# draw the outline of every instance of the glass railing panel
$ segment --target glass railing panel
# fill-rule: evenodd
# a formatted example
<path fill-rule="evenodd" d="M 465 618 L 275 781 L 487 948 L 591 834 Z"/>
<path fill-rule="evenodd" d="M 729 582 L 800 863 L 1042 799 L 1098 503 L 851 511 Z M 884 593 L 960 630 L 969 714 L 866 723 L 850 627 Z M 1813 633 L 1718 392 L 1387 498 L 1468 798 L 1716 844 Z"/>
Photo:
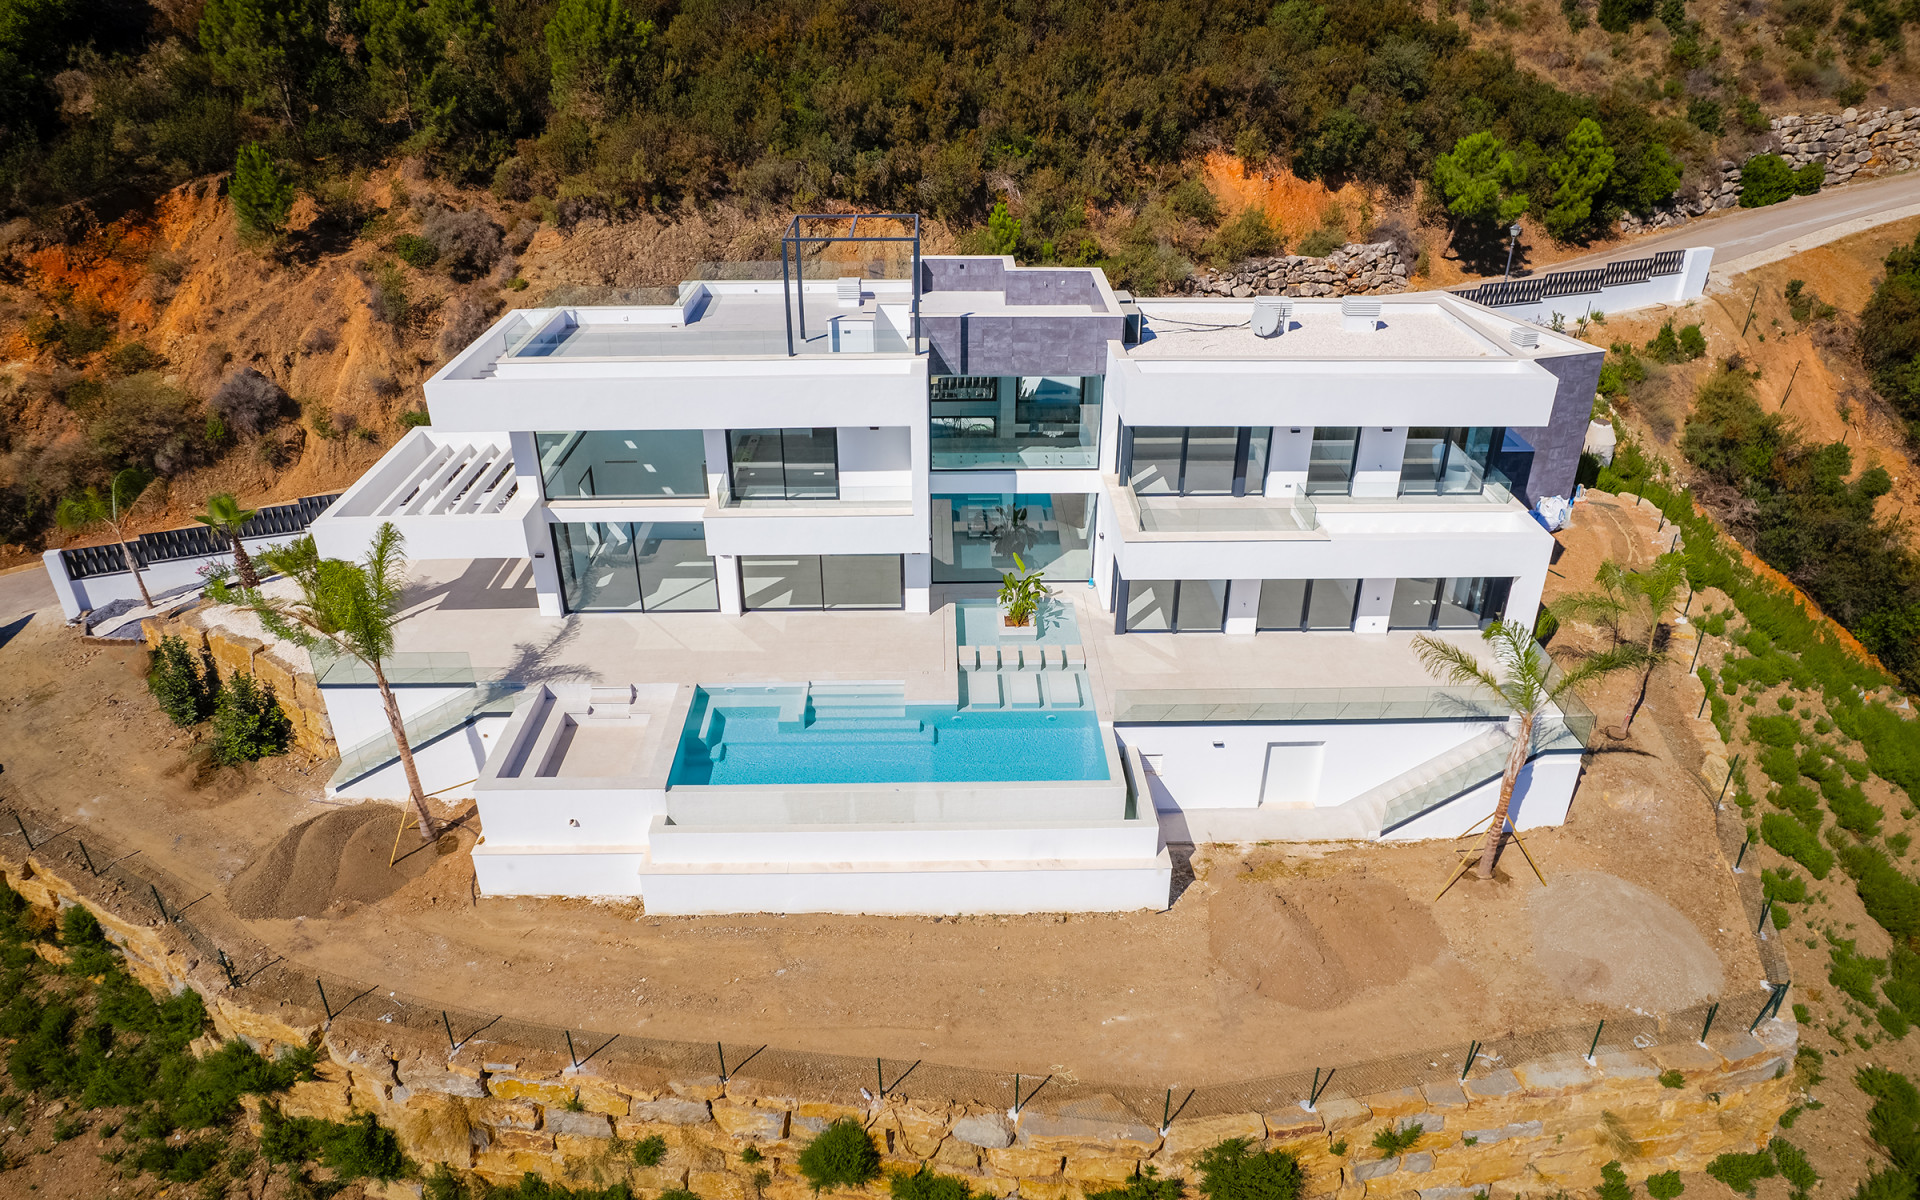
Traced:
<path fill-rule="evenodd" d="M 416 750 L 427 743 L 462 726 L 481 715 L 510 715 L 524 685 L 513 681 L 489 681 L 472 687 L 418 714 L 404 723 L 409 745 Z M 397 759 L 399 750 L 391 732 L 386 732 L 343 752 L 341 760 L 332 777 L 331 786 L 342 786 Z"/>

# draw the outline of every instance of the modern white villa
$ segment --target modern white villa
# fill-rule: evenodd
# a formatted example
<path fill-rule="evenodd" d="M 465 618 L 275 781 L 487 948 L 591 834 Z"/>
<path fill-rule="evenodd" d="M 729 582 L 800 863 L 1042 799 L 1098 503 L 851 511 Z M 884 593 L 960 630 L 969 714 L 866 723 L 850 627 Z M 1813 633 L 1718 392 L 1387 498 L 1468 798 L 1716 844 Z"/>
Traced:
<path fill-rule="evenodd" d="M 428 790 L 477 799 L 484 835 L 474 859 L 485 893 L 641 896 L 649 912 L 1011 912 L 1155 909 L 1168 905 L 1173 844 L 1214 841 L 1436 838 L 1467 832 L 1490 815 L 1511 726 L 1489 697 L 1437 685 L 1410 647 L 1427 632 L 1476 648 L 1489 620 L 1534 621 L 1555 543 L 1530 508 L 1571 492 L 1602 351 L 1440 291 L 1363 298 L 1133 299 L 1092 268 L 1020 267 L 1001 257 L 921 256 L 913 218 L 796 219 L 776 269 L 716 271 L 646 303 L 511 311 L 427 382 L 432 425 L 412 430 L 310 527 L 323 553 L 357 559 L 383 521 L 401 528 L 419 596 L 392 664 Z M 341 796 L 403 798 L 406 789 L 370 681 L 339 662 L 319 672 L 343 760 L 331 787 Z M 1544 723 L 1515 803 L 1519 828 L 1563 821 L 1578 778 L 1587 723 L 1573 713 Z M 1051 587 L 1035 631 L 1003 629 L 993 595 L 1017 559 Z"/>

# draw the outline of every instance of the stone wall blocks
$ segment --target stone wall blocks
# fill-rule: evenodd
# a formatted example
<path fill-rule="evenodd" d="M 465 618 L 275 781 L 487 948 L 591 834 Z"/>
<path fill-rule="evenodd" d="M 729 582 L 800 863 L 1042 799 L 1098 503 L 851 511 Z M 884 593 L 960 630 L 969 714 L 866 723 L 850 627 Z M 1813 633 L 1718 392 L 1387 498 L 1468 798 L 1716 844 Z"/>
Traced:
<path fill-rule="evenodd" d="M 280 1105 L 282 1112 L 289 1116 L 301 1116 L 334 1121 L 344 1121 L 352 1114 L 350 1084 L 316 1081 L 294 1083 L 283 1096 Z"/>
<path fill-rule="evenodd" d="M 944 1167 L 971 1172 L 980 1170 L 981 1156 L 977 1145 L 960 1139 L 957 1135 L 943 1140 L 936 1149 L 932 1157 L 933 1161 Z"/>
<path fill-rule="evenodd" d="M 554 1139 L 550 1134 L 523 1129 L 509 1128 L 497 1128 L 489 1135 L 493 1152 L 514 1151 L 547 1154 L 555 1149 Z"/>
<path fill-rule="evenodd" d="M 1711 1082 L 1709 1090 L 1724 1092 L 1751 1088 L 1755 1085 L 1784 1075 L 1788 1064 L 1784 1058 L 1773 1058 L 1764 1060 L 1757 1065 L 1738 1071 L 1730 1072 Z"/>
<path fill-rule="evenodd" d="M 1072 1190 L 1064 1179 L 1047 1179 L 1035 1178 L 1031 1179 L 1022 1177 L 1017 1183 L 1021 1200 L 1067 1200 Z"/>
<path fill-rule="evenodd" d="M 1360 1098 L 1376 1118 L 1389 1118 L 1421 1112 L 1428 1106 L 1424 1094 L 1418 1087 L 1409 1087 L 1386 1092 L 1366 1095 Z"/>
<path fill-rule="evenodd" d="M 1367 1122 L 1372 1116 L 1371 1110 L 1358 1100 L 1343 1096 L 1329 1097 L 1323 1096 L 1315 1108 L 1326 1131 L 1331 1134 L 1354 1128 Z"/>
<path fill-rule="evenodd" d="M 1367 1182 L 1391 1175 L 1399 1170 L 1401 1163 L 1399 1155 L 1391 1157 L 1355 1163 L 1350 1167 L 1348 1173 L 1356 1181 Z"/>
<path fill-rule="evenodd" d="M 730 1172 L 720 1171 L 694 1171 L 689 1173 L 687 1188 L 705 1200 L 748 1200 L 748 1191 L 745 1181 Z"/>
<path fill-rule="evenodd" d="M 559 1083 L 496 1074 L 487 1081 L 490 1095 L 503 1099 L 532 1101 L 551 1108 L 562 1107 L 575 1096 L 575 1087 Z"/>
<path fill-rule="evenodd" d="M 757 1142 L 779 1141 L 786 1136 L 788 1112 L 784 1109 L 761 1108 L 720 1100 L 711 1105 L 713 1120 L 722 1132 L 731 1137 Z"/>
<path fill-rule="evenodd" d="M 707 1101 L 719 1099 L 726 1095 L 726 1087 L 717 1076 L 701 1076 L 682 1079 L 668 1079 L 667 1086 L 674 1094 L 684 1099 Z"/>
<path fill-rule="evenodd" d="M 1184 1164 L 1220 1142 L 1230 1138 L 1238 1138 L 1256 1142 L 1267 1137 L 1267 1123 L 1259 1113 L 1246 1112 L 1174 1122 L 1167 1132 L 1158 1157 L 1165 1160 Z"/>
<path fill-rule="evenodd" d="M 1601 1051 L 1596 1056 L 1597 1066 L 1608 1080 L 1654 1079 L 1660 1072 L 1660 1068 L 1648 1054 L 1636 1051 Z"/>
<path fill-rule="evenodd" d="M 1083 1190 L 1098 1191 L 1110 1187 L 1122 1186 L 1139 1172 L 1140 1164 L 1138 1159 L 1122 1157 L 1090 1156 L 1073 1156 L 1066 1160 L 1064 1174 L 1067 1180 L 1083 1185 Z"/>
<path fill-rule="evenodd" d="M 1464 1080 L 1462 1086 L 1473 1100 L 1496 1100 L 1511 1096 L 1521 1090 L 1520 1082 L 1511 1070 L 1501 1069 L 1481 1078 Z"/>
<path fill-rule="evenodd" d="M 633 1102 L 630 1106 L 630 1116 L 637 1122 L 650 1122 L 678 1126 L 702 1125 L 711 1119 L 709 1104 L 702 1100 L 672 1098 L 658 1100 Z"/>
<path fill-rule="evenodd" d="M 1013 1124 L 1003 1115 L 996 1113 L 984 1113 L 962 1117 L 952 1125 L 952 1137 L 958 1141 L 977 1148 L 993 1150 L 1004 1149 L 1012 1144 L 1014 1137 Z"/>
<path fill-rule="evenodd" d="M 1324 1133 L 1325 1129 L 1320 1113 L 1309 1113 L 1295 1104 L 1263 1114 L 1267 1138 L 1282 1142 L 1311 1136 L 1316 1137 Z"/>
<path fill-rule="evenodd" d="M 521 1130 L 533 1130 L 539 1127 L 541 1111 L 537 1106 L 529 1103 L 492 1098 L 467 1101 L 470 1118 L 477 1123 L 506 1129 Z"/>
<path fill-rule="evenodd" d="M 647 1168 L 633 1168 L 632 1173 L 633 1182 L 641 1188 L 651 1191 L 661 1191 L 685 1188 L 688 1172 L 684 1167 L 663 1165 Z"/>
<path fill-rule="evenodd" d="M 547 1108 L 543 1115 L 543 1127 L 555 1136 L 564 1135 L 575 1138 L 611 1138 L 613 1130 L 611 1118 L 605 1113 L 590 1111 L 575 1112 L 560 1108 Z"/>
<path fill-rule="evenodd" d="M 1685 1042 L 1653 1048 L 1650 1053 L 1656 1064 L 1663 1070 L 1677 1070 L 1690 1079 L 1721 1070 L 1723 1064 L 1718 1054 L 1694 1042 Z"/>
<path fill-rule="evenodd" d="M 998 1173 L 1025 1178 L 1049 1176 L 1061 1173 L 1065 1154 L 1018 1147 L 1002 1149 L 989 1149 L 984 1152 L 985 1159 Z"/>
<path fill-rule="evenodd" d="M 474 1169 L 492 1182 L 515 1183 L 525 1174 L 532 1173 L 551 1182 L 561 1174 L 558 1164 L 551 1153 L 512 1149 L 494 1149 L 474 1156 Z"/>

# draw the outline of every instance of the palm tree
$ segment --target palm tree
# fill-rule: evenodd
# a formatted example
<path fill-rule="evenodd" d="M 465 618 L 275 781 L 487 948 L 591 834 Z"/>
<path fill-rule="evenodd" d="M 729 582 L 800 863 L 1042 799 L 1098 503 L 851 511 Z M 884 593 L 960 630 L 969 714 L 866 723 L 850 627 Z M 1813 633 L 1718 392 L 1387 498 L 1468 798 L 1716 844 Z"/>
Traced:
<path fill-rule="evenodd" d="M 1640 658 L 1642 676 L 1637 694 L 1622 729 L 1623 736 L 1630 731 L 1632 721 L 1643 704 L 1653 668 L 1667 660 L 1667 655 L 1656 648 L 1663 617 L 1686 581 L 1684 556 L 1674 551 L 1658 557 L 1648 571 L 1628 573 L 1623 582 L 1625 587 L 1647 604 L 1647 628 Z"/>
<path fill-rule="evenodd" d="M 113 475 L 104 495 L 96 488 L 89 488 L 80 496 L 63 499 L 56 510 L 56 522 L 62 529 L 77 532 L 100 525 L 107 526 L 122 550 L 126 563 L 134 578 L 144 605 L 152 609 L 154 605 L 143 578 L 138 560 L 127 539 L 126 522 L 129 511 L 151 483 L 154 476 L 140 468 L 128 467 Z"/>
<path fill-rule="evenodd" d="M 1629 573 L 1610 557 L 1601 562 L 1596 571 L 1596 581 L 1603 590 L 1569 593 L 1547 606 L 1558 619 L 1586 621 L 1605 624 L 1616 646 L 1627 640 L 1620 624 L 1631 604 L 1622 594 Z"/>
<path fill-rule="evenodd" d="M 1457 645 L 1426 635 L 1415 638 L 1413 648 L 1427 670 L 1451 684 L 1483 687 L 1498 696 L 1518 717 L 1518 727 L 1506 762 L 1497 803 L 1476 870 L 1481 879 L 1490 878 L 1508 824 L 1512 796 L 1520 774 L 1530 754 L 1536 721 L 1546 710 L 1579 687 L 1602 676 L 1639 663 L 1641 650 L 1630 643 L 1590 657 L 1555 678 L 1555 664 L 1520 621 L 1503 621 L 1490 625 L 1482 635 L 1491 646 L 1499 674 L 1488 669 L 1473 653 Z"/>
<path fill-rule="evenodd" d="M 272 634 L 311 651 L 322 647 L 339 656 L 356 658 L 370 669 L 377 684 L 418 817 L 422 841 L 431 841 L 439 832 L 427 804 L 397 702 L 384 672 L 383 661 L 393 653 L 404 584 L 402 572 L 404 537 L 392 522 L 379 526 L 363 563 L 321 558 L 311 535 L 301 536 L 286 545 L 265 550 L 259 558 L 272 570 L 290 578 L 300 590 L 298 599 L 265 594 L 259 587 L 234 587 L 218 577 L 209 580 L 208 592 L 216 601 L 249 609 Z"/>
<path fill-rule="evenodd" d="M 225 535 L 229 540 L 233 553 L 236 575 L 242 588 L 257 589 L 261 584 L 251 557 L 245 550 L 241 540 L 242 527 L 255 515 L 257 510 L 243 509 L 231 493 L 222 493 L 210 497 L 207 502 L 207 511 L 195 516 L 195 520 Z"/>

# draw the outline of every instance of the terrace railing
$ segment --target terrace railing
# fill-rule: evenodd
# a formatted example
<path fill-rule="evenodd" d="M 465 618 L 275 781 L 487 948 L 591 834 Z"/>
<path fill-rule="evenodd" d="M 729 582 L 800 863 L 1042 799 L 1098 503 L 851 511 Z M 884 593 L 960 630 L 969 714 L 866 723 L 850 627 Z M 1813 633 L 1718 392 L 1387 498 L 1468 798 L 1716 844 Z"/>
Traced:
<path fill-rule="evenodd" d="M 1552 272 L 1524 278 L 1491 282 L 1451 293 L 1462 298 L 1492 307 L 1530 304 L 1557 297 L 1598 294 L 1606 288 L 1643 283 L 1653 278 L 1679 274 L 1683 270 L 1685 250 L 1662 251 L 1646 258 L 1617 261 L 1597 268 Z"/>
<path fill-rule="evenodd" d="M 207 526 L 197 525 L 140 535 L 129 542 L 141 567 L 161 562 L 215 556 L 228 553 L 231 545 L 226 535 Z M 339 497 L 339 493 L 305 497 L 293 503 L 262 508 L 242 527 L 241 538 L 245 540 L 301 533 Z M 69 579 L 91 578 L 130 571 L 120 545 L 112 544 L 61 550 L 61 558 Z"/>

